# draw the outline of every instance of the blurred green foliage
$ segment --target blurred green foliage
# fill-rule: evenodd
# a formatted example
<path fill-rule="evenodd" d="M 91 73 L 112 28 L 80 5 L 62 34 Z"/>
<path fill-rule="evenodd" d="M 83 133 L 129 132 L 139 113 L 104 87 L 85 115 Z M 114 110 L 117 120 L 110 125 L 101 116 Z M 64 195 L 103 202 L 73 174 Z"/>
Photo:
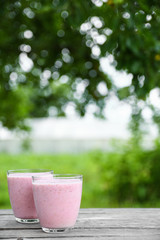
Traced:
<path fill-rule="evenodd" d="M 8 194 L 7 185 L 7 170 L 12 169 L 36 168 L 53 169 L 54 173 L 68 173 L 83 174 L 84 178 L 83 193 L 82 207 L 87 207 L 99 205 L 99 198 L 95 201 L 93 197 L 95 189 L 97 189 L 97 179 L 98 179 L 96 163 L 92 162 L 92 155 L 88 154 L 76 155 L 37 155 L 29 154 L 13 155 L 1 154 L 0 157 L 1 168 L 0 173 L 0 208 L 10 208 L 9 198 Z"/>
<path fill-rule="evenodd" d="M 1 168 L 0 175 L 0 208 L 10 208 L 9 199 L 7 188 L 7 184 L 6 171 L 9 169 L 24 168 L 35 168 L 39 167 L 42 168 L 53 169 L 55 173 L 76 173 L 83 174 L 84 179 L 83 188 L 83 194 L 81 207 L 89 208 L 90 207 L 160 207 L 160 176 L 159 172 L 160 166 L 160 146 L 158 142 L 155 146 L 154 150 L 144 150 L 131 144 L 122 146 L 117 152 L 105 153 L 98 151 L 77 155 L 42 155 L 24 154 L 11 156 L 6 154 L 0 155 Z"/>
<path fill-rule="evenodd" d="M 159 145 L 156 149 L 148 151 L 141 149 L 134 148 L 130 149 L 126 145 L 126 149 L 121 153 L 112 153 L 107 155 L 99 154 L 97 155 L 97 159 L 99 171 L 99 174 L 101 174 L 101 179 L 100 179 L 102 186 L 102 194 L 106 193 L 108 203 L 119 206 L 124 206 L 126 205 L 131 207 L 138 206 L 147 206 L 154 207 L 160 204 L 160 194 L 159 190 L 160 186 L 160 176 L 159 172 L 160 166 L 160 150 Z"/>
<path fill-rule="evenodd" d="M 10 129 L 18 128 L 22 129 L 26 129 L 25 119 L 29 117 L 46 117 L 50 115 L 64 116 L 68 104 L 72 105 L 81 116 L 84 116 L 88 105 L 93 104 L 98 105 L 94 113 L 96 116 L 103 117 L 103 109 L 110 95 L 113 90 L 121 100 L 125 100 L 136 107 L 139 100 L 144 101 L 146 100 L 150 91 L 154 88 L 160 86 L 159 76 L 160 77 L 159 67 L 160 65 L 160 33 L 159 29 L 160 19 L 160 8 L 158 0 L 151 1 L 139 0 L 130 1 L 118 0 L 107 0 L 109 1 L 95 0 L 81 1 L 77 0 L 73 1 L 59 0 L 48 1 L 40 0 L 19 0 L 15 1 L 7 0 L 2 0 L 0 11 L 0 99 L 0 120 L 2 124 Z M 100 64 L 100 58 L 113 55 L 112 63 L 118 70 L 125 70 L 132 75 L 132 83 L 128 88 L 117 89 L 109 77 L 103 73 Z M 159 111 L 149 104 L 154 113 L 153 120 L 159 121 Z M 106 87 L 108 91 L 100 91 L 99 84 Z M 133 118 L 137 117 L 137 112 L 133 108 Z M 27 68 L 24 63 L 28 59 L 29 65 Z M 84 90 L 79 91 L 80 87 Z"/>

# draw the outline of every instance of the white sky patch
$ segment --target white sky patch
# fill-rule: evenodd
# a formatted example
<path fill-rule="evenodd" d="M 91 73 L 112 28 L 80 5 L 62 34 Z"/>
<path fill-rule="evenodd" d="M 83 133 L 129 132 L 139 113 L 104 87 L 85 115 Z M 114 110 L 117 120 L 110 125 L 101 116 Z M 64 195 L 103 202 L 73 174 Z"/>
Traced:
<path fill-rule="evenodd" d="M 76 85 L 76 92 L 74 93 L 74 97 L 80 100 L 82 97 L 83 93 L 84 93 L 86 88 L 88 85 L 88 81 L 86 80 L 81 80 L 81 82 Z"/>
<path fill-rule="evenodd" d="M 130 119 L 131 113 L 132 110 L 130 105 L 124 102 L 119 101 L 119 100 L 116 96 L 112 96 L 112 98 L 108 100 L 107 99 L 107 104 L 104 111 L 106 117 L 108 121 L 112 122 L 118 125 L 127 125 Z"/>
<path fill-rule="evenodd" d="M 101 21 L 99 17 L 95 16 L 91 18 L 91 23 L 97 28 L 101 28 L 103 26 L 103 22 Z"/>
<path fill-rule="evenodd" d="M 14 82 L 17 80 L 18 76 L 19 75 L 15 72 L 12 72 L 10 75 L 10 80 Z"/>
<path fill-rule="evenodd" d="M 97 106 L 94 104 L 89 104 L 88 106 L 87 104 L 86 111 L 86 117 L 90 119 L 94 119 L 93 115 L 97 110 Z"/>
<path fill-rule="evenodd" d="M 10 75 L 10 79 L 9 83 L 12 88 L 16 88 L 17 87 L 17 83 L 18 75 L 16 72 L 12 72 Z"/>
<path fill-rule="evenodd" d="M 33 11 L 29 8 L 25 8 L 23 11 L 23 12 L 27 17 L 31 19 L 34 18 L 35 15 Z"/>
<path fill-rule="evenodd" d="M 19 56 L 19 63 L 21 67 L 24 72 L 28 72 L 32 69 L 33 65 L 33 61 L 28 57 L 26 53 L 21 53 Z"/>
<path fill-rule="evenodd" d="M 59 80 L 62 84 L 66 84 L 69 80 L 69 77 L 66 75 L 62 75 Z"/>
<path fill-rule="evenodd" d="M 122 16 L 124 17 L 122 18 L 129 19 L 130 18 L 130 14 L 127 12 L 125 12 Z"/>
<path fill-rule="evenodd" d="M 53 80 L 57 80 L 59 78 L 59 74 L 56 70 L 55 72 L 53 72 L 52 76 Z"/>
<path fill-rule="evenodd" d="M 1 126 L 3 125 L 0 123 L 0 140 L 7 139 L 14 139 L 15 138 L 15 134 L 14 136 L 13 132 L 10 131 L 6 128 Z"/>
<path fill-rule="evenodd" d="M 89 22 L 85 22 L 87 23 L 83 23 L 80 28 L 81 33 L 83 33 L 84 31 L 84 33 L 88 31 L 92 28 L 92 24 Z"/>
<path fill-rule="evenodd" d="M 33 37 L 33 32 L 31 30 L 27 30 L 25 31 L 24 32 L 24 38 L 29 39 Z"/>
<path fill-rule="evenodd" d="M 108 55 L 110 56 L 106 58 L 102 58 L 100 61 L 101 66 L 103 71 L 108 75 L 110 76 L 113 81 L 113 83 L 117 86 L 115 87 L 121 88 L 126 87 L 131 85 L 132 79 L 132 74 L 128 74 L 124 71 L 117 71 L 114 66 L 111 65 L 111 62 L 113 62 L 113 57 L 112 55 Z"/>
<path fill-rule="evenodd" d="M 110 36 L 112 34 L 112 30 L 108 28 L 107 28 L 102 31 L 108 36 Z"/>
<path fill-rule="evenodd" d="M 101 0 L 92 0 L 92 1 L 97 7 L 101 7 L 103 5 L 103 1 Z"/>
<path fill-rule="evenodd" d="M 155 107 L 160 108 L 160 89 L 158 88 L 156 88 L 152 90 L 151 91 L 149 95 L 149 99 L 151 103 L 151 105 L 152 103 Z"/>
<path fill-rule="evenodd" d="M 48 79 L 41 77 L 40 83 L 40 87 L 43 88 L 47 86 L 48 86 L 49 82 Z"/>
<path fill-rule="evenodd" d="M 65 107 L 65 112 L 67 117 L 70 118 L 77 116 L 76 112 L 75 111 L 75 104 L 71 102 L 70 102 L 66 104 Z"/>
<path fill-rule="evenodd" d="M 152 17 L 151 15 L 147 15 L 146 18 L 147 21 L 149 21 L 153 18 Z"/>
<path fill-rule="evenodd" d="M 43 78 L 48 79 L 51 77 L 51 71 L 49 70 L 44 70 L 42 74 Z"/>
<path fill-rule="evenodd" d="M 99 56 L 101 52 L 99 47 L 96 45 L 95 44 L 92 48 L 92 54 L 96 57 L 98 57 Z"/>
<path fill-rule="evenodd" d="M 92 28 L 89 33 L 89 37 L 90 35 L 94 40 L 98 35 L 99 37 L 98 30 L 96 28 Z"/>
<path fill-rule="evenodd" d="M 108 89 L 105 82 L 100 82 L 97 87 L 98 92 L 103 96 L 104 96 L 108 93 Z"/>
<path fill-rule="evenodd" d="M 151 121 L 153 114 L 150 108 L 146 107 L 145 107 L 142 112 L 142 115 L 145 120 L 150 121 Z"/>
<path fill-rule="evenodd" d="M 30 45 L 22 44 L 20 45 L 20 49 L 22 52 L 26 52 L 29 53 L 31 50 L 31 46 Z"/>
<path fill-rule="evenodd" d="M 102 34 L 103 35 L 99 35 L 95 37 L 95 40 L 97 44 L 102 45 L 104 44 L 107 39 L 107 37 L 106 36 Z"/>
<path fill-rule="evenodd" d="M 82 80 L 81 82 L 77 84 L 76 89 L 77 93 L 81 95 L 83 94 L 87 85 L 87 83 L 86 82 Z"/>

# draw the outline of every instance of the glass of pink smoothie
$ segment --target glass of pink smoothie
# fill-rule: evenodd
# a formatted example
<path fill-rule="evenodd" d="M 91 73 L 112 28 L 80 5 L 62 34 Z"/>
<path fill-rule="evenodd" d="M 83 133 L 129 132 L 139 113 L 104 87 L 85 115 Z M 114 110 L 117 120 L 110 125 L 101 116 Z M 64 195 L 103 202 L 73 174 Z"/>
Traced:
<path fill-rule="evenodd" d="M 48 233 L 57 232 L 63 232 L 69 229 L 74 227 L 77 219 L 81 201 L 82 189 L 82 175 L 60 174 L 53 174 L 52 179 L 46 179 L 41 176 L 40 177 L 36 176 L 32 177 L 33 190 L 33 194 L 37 213 L 43 231 Z"/>
<path fill-rule="evenodd" d="M 52 176 L 53 172 L 52 170 L 38 169 L 19 169 L 17 170 L 9 170 L 7 173 L 8 188 L 10 199 L 11 204 L 15 217 L 16 221 L 22 223 L 35 223 L 39 222 L 36 211 L 33 197 L 32 184 L 32 176 L 42 176 L 47 178 Z"/>

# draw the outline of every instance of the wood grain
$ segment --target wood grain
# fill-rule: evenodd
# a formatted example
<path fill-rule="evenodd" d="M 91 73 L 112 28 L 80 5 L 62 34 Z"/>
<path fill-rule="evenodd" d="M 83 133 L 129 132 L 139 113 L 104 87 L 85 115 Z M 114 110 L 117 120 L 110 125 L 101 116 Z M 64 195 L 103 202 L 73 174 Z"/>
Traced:
<path fill-rule="evenodd" d="M 11 210 L 0 210 L 0 239 L 6 239 L 11 240 L 15 239 L 22 240 L 40 240 L 45 239 L 49 240 L 54 239 L 64 239 L 79 240 L 81 239 L 86 240 L 88 239 L 93 240 L 97 239 L 102 240 L 106 239 L 113 240 L 123 240 L 121 239 L 130 240 L 160 240 L 160 209 L 152 208 L 154 209 L 139 209 L 133 208 L 127 209 L 109 209 L 81 209 L 79 215 L 77 222 L 74 229 L 69 231 L 65 233 L 51 234 L 47 234 L 42 231 L 39 224 L 21 224 L 16 222 L 14 218 L 13 214 Z"/>

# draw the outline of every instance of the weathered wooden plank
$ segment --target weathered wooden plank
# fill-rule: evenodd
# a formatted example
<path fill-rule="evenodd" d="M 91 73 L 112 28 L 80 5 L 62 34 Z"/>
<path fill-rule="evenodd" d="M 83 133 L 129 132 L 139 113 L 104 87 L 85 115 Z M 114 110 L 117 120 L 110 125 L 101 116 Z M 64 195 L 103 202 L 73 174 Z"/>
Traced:
<path fill-rule="evenodd" d="M 96 214 L 96 213 L 100 214 L 99 213 L 113 212 L 111 213 L 115 212 L 119 211 L 118 212 L 124 211 L 123 212 L 130 210 L 128 211 L 133 211 L 138 209 L 141 210 L 143 210 L 140 208 L 88 208 L 84 209 L 86 208 L 81 208 L 80 211 L 80 213 L 86 213 L 84 214 L 90 213 L 88 214 L 92 213 Z M 0 209 L 0 215 L 3 214 L 13 214 L 13 213 L 12 209 Z M 146 207 L 146 209 L 142 209 L 147 211 L 152 211 L 152 209 L 152 208 L 148 209 Z M 153 210 L 155 210 L 155 209 L 154 207 Z"/>
<path fill-rule="evenodd" d="M 0 209 L 0 215 L 4 215 L 2 214 L 9 215 L 7 214 L 11 215 L 13 214 L 13 213 L 12 209 Z"/>
<path fill-rule="evenodd" d="M 131 213 L 135 215 L 138 213 L 142 212 L 148 214 L 152 214 L 159 213 L 160 215 L 160 209 L 158 208 L 107 208 L 103 209 L 105 208 L 100 208 L 94 209 L 90 208 L 92 209 L 80 209 L 80 214 L 99 214 L 104 213 L 105 215 L 105 213 L 114 215 L 117 214 L 123 213 L 124 214 L 130 213 L 131 215 Z M 13 213 L 14 212 L 10 209 L 0 209 L 0 215 L 12 215 Z"/>
<path fill-rule="evenodd" d="M 108 208 L 108 213 L 91 214 L 87 214 L 80 212 L 77 222 L 76 227 L 84 228 L 97 227 L 101 228 L 110 227 L 117 227 L 126 228 L 124 227 L 134 228 L 138 227 L 139 228 L 159 228 L 160 226 L 160 209 L 153 209 L 153 211 L 149 209 L 133 209 L 128 209 L 128 211 L 127 211 L 123 209 L 112 209 L 114 210 L 118 210 L 114 213 L 112 213 L 110 208 L 109 210 Z M 1 215 L 0 220 L 0 229 L 12 229 L 17 228 L 21 229 L 34 228 L 39 228 L 39 224 L 20 224 L 16 222 L 13 215 Z"/>
<path fill-rule="evenodd" d="M 40 225 L 38 223 L 34 224 L 24 224 L 18 223 L 14 220 L 3 220 L 5 221 L 0 220 L 0 230 L 4 230 L 11 229 L 9 230 L 14 229 L 12 230 L 17 229 L 39 229 L 40 227 Z"/>
<path fill-rule="evenodd" d="M 67 237 L 71 238 L 76 237 L 122 237 L 140 237 L 145 239 L 146 237 L 150 237 L 151 240 L 153 240 L 158 237 L 159 237 L 160 240 L 160 230 L 158 229 L 130 229 L 126 228 L 124 229 L 118 228 L 120 229 L 109 228 L 103 229 L 99 229 L 93 228 L 95 229 L 74 229 L 70 231 L 63 233 L 58 233 L 48 234 L 44 233 L 41 229 L 23 229 L 19 231 L 15 230 L 6 230 L 0 231 L 0 239 L 24 237 L 24 238 L 31 237 L 36 238 L 34 237 L 44 238 L 44 239 L 52 236 L 53 237 L 65 238 Z"/>
<path fill-rule="evenodd" d="M 101 217 L 97 218 L 95 217 L 92 217 L 88 218 L 79 218 L 76 223 L 75 227 L 78 228 L 95 228 L 93 227 L 100 228 L 113 228 L 111 227 L 118 228 L 138 228 L 145 229 L 149 228 L 156 229 L 154 228 L 160 229 L 160 219 L 155 219 L 157 218 L 151 219 L 134 219 L 130 218 L 124 219 L 110 219 Z M 40 225 L 38 224 L 22 224 L 18 223 L 14 220 L 5 220 L 1 219 L 0 222 L 0 230 L 11 229 L 36 229 L 40 228 Z"/>
<path fill-rule="evenodd" d="M 103 237 L 97 237 L 99 238 L 95 237 L 67 237 L 68 236 L 61 238 L 52 236 L 54 237 L 50 238 L 52 237 L 48 237 L 46 238 L 45 236 L 45 239 L 50 240 L 54 240 L 52 239 L 57 240 L 61 239 L 70 240 L 68 239 L 75 240 L 98 240 L 96 239 L 101 240 L 108 240 L 106 239 L 111 240 L 159 240 L 159 236 L 154 236 L 154 238 L 149 237 L 145 236 L 145 239 L 142 235 L 142 237 L 132 237 L 132 236 L 128 238 L 129 237 L 122 236 L 124 237 L 114 237 L 110 236 L 109 238 Z M 30 238 L 26 237 L 28 238 L 20 238 L 17 240 L 43 240 L 44 238 Z M 16 238 L 6 238 L 4 239 L 11 240 L 16 240 L 18 239 Z"/>
<path fill-rule="evenodd" d="M 121 220 L 133 219 L 139 221 L 139 220 L 142 221 L 146 219 L 148 221 L 156 218 L 159 222 L 160 218 L 160 211 L 158 211 L 154 213 L 149 213 L 142 211 L 138 211 L 135 213 L 130 212 L 122 213 L 124 212 L 114 214 L 102 213 L 96 214 L 92 214 L 94 213 L 88 214 L 80 213 L 78 217 L 80 219 L 93 219 L 116 220 L 120 219 Z M 0 215 L 0 220 L 15 220 L 15 217 L 12 215 Z"/>
<path fill-rule="evenodd" d="M 60 233 L 56 234 L 47 234 L 42 231 L 39 224 L 21 224 L 16 222 L 13 215 L 11 210 L 0 210 L 0 239 L 17 239 L 19 237 L 23 237 L 23 240 L 53 239 L 60 239 L 58 238 L 77 240 L 81 239 L 85 240 L 90 239 L 98 239 L 103 240 L 107 238 L 110 240 L 120 240 L 124 239 L 129 240 L 160 240 L 160 209 L 137 209 L 81 209 L 77 222 L 74 229 L 64 234 Z"/>
<path fill-rule="evenodd" d="M 154 214 L 158 212 L 160 215 L 160 209 L 158 208 L 98 208 L 92 209 L 94 208 L 89 208 L 87 209 L 80 209 L 80 214 L 93 214 L 91 213 L 95 214 L 99 214 L 103 213 L 112 214 L 112 215 L 118 213 L 116 214 L 124 213 L 122 214 L 128 213 L 137 214 L 137 212 L 141 212 L 149 214 Z M 13 212 L 11 209 L 0 209 L 0 215 L 4 215 L 4 214 L 6 215 L 11 214 L 12 216 Z"/>
<path fill-rule="evenodd" d="M 106 210 L 108 213 L 107 209 L 102 208 L 99 208 L 95 209 L 80 209 L 80 213 L 84 213 L 86 214 L 90 213 L 88 214 L 92 213 L 96 214 L 97 213 L 98 214 L 104 212 L 102 213 L 106 213 Z M 12 209 L 0 209 L 0 215 L 5 215 L 3 214 L 8 215 L 9 214 L 10 215 L 14 214 L 13 213 Z"/>

